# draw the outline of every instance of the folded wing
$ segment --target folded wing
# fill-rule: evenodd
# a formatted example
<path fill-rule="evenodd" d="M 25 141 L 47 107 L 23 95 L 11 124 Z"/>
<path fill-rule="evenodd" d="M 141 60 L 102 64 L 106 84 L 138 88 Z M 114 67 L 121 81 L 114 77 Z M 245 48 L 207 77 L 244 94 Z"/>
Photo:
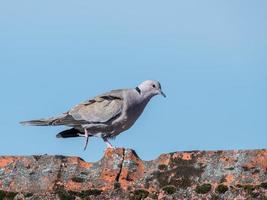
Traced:
<path fill-rule="evenodd" d="M 117 91 L 112 91 L 110 92 L 102 95 L 95 98 L 82 103 L 75 106 L 67 113 L 69 117 L 73 118 L 75 124 L 78 123 L 82 124 L 99 123 L 108 123 L 112 120 L 120 116 L 123 108 L 123 103 L 122 90 L 121 92 Z"/>

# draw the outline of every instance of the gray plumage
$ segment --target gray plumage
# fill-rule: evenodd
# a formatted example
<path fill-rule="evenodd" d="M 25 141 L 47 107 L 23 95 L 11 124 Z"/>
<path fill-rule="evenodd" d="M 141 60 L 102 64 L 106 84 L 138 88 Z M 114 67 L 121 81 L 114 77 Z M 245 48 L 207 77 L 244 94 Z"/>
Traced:
<path fill-rule="evenodd" d="M 147 80 L 134 89 L 130 89 L 112 90 L 111 92 L 105 93 L 94 98 L 86 101 L 75 106 L 68 111 L 59 116 L 44 119 L 25 121 L 20 123 L 24 125 L 47 126 L 54 126 L 63 125 L 71 127 L 71 129 L 64 131 L 58 134 L 57 137 L 70 137 L 85 136 L 86 138 L 85 150 L 88 142 L 88 137 L 93 136 L 98 136 L 102 137 L 109 147 L 112 147 L 108 140 L 108 139 L 116 136 L 122 132 L 130 128 L 142 113 L 147 104 L 152 97 L 159 94 L 165 96 L 161 89 L 161 84 L 157 81 Z"/>

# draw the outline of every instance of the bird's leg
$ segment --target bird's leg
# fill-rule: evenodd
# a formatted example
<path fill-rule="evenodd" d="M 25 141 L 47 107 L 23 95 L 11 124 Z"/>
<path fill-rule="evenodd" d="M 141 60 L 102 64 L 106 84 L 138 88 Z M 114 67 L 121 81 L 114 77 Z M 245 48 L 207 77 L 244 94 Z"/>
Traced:
<path fill-rule="evenodd" d="M 89 135 L 87 129 L 86 128 L 84 130 L 85 134 L 84 135 L 85 139 L 84 152 L 86 150 L 88 143 Z"/>
<path fill-rule="evenodd" d="M 103 139 L 107 146 L 107 148 L 114 148 L 110 142 L 109 142 L 107 138 L 103 138 Z"/>

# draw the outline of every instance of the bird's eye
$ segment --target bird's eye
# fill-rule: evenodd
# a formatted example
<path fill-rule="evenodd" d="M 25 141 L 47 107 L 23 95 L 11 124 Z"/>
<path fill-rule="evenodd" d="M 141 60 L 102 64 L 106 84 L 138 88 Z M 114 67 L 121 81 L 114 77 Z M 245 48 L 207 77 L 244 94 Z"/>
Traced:
<path fill-rule="evenodd" d="M 154 89 L 156 87 L 154 83 L 152 86 Z"/>

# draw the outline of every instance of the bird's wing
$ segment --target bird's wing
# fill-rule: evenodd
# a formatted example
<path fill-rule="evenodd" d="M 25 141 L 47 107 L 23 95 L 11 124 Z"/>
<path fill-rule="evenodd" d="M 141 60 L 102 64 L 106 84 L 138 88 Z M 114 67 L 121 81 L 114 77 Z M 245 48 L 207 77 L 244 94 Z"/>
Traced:
<path fill-rule="evenodd" d="M 72 118 L 76 121 L 76 123 L 84 124 L 91 123 L 107 123 L 111 120 L 115 119 L 119 116 L 120 116 L 123 109 L 123 90 L 114 90 L 112 91 L 104 94 L 77 105 L 72 108 L 69 112 L 67 112 L 68 116 Z"/>

